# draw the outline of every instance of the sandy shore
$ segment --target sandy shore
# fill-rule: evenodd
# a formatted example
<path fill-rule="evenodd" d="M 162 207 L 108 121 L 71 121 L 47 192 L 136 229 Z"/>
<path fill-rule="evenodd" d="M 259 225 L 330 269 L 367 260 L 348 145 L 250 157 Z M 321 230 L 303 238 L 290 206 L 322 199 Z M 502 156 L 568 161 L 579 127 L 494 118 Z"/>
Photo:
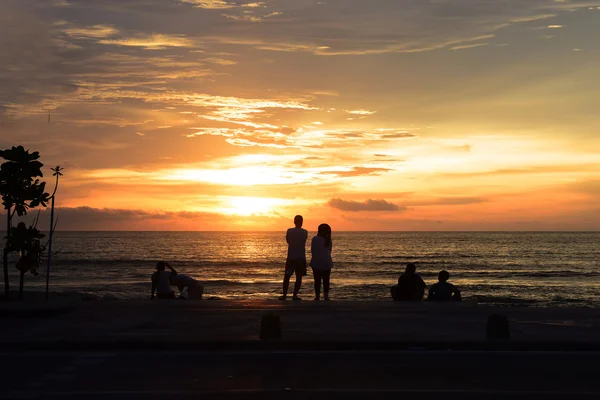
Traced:
<path fill-rule="evenodd" d="M 282 329 L 282 342 L 380 343 L 407 342 L 437 343 L 442 342 L 481 342 L 486 340 L 486 326 L 488 317 L 493 314 L 503 314 L 509 318 L 512 342 L 578 342 L 589 343 L 600 341 L 600 310 L 587 308 L 532 308 L 522 307 L 504 308 L 486 307 L 466 303 L 452 304 L 341 301 L 323 302 L 303 301 L 299 302 L 270 300 L 258 301 L 230 301 L 226 300 L 178 301 L 125 300 L 105 301 L 80 301 L 71 296 L 58 296 L 49 302 L 31 301 L 23 303 L 15 302 L 0 302 L 0 318 L 2 325 L 11 327 L 0 331 L 0 343 L 38 343 L 75 342 L 79 343 L 160 342 L 168 343 L 255 342 L 259 340 L 261 318 L 268 313 L 280 317 Z"/>

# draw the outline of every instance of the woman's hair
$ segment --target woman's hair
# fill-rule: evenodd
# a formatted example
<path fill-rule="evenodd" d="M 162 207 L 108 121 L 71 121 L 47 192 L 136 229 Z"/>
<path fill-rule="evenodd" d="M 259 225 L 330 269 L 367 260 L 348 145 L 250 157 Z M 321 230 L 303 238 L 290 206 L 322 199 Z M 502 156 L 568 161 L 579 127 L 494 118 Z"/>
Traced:
<path fill-rule="evenodd" d="M 331 227 L 327 224 L 321 224 L 320 226 L 319 224 L 317 236 L 320 236 L 325 238 L 325 246 L 327 247 L 331 246 L 332 241 L 331 238 Z"/>
<path fill-rule="evenodd" d="M 157 271 L 164 271 L 166 266 L 166 262 L 162 261 L 159 261 L 156 266 Z"/>

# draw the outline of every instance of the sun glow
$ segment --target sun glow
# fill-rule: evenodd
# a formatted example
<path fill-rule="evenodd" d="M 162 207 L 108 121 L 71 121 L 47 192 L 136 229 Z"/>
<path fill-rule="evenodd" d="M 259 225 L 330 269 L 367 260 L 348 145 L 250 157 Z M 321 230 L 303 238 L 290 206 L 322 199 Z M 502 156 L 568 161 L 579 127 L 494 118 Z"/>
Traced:
<path fill-rule="evenodd" d="M 284 205 L 285 201 L 281 199 L 271 198 L 251 197 L 247 197 L 230 197 L 225 200 L 225 207 L 221 208 L 219 211 L 225 214 L 245 216 L 256 215 L 261 215 L 273 213 L 275 211 L 275 207 Z"/>
<path fill-rule="evenodd" d="M 165 179 L 172 180 L 189 181 L 206 182 L 215 184 L 241 186 L 264 185 L 290 184 L 297 183 L 296 179 L 286 174 L 281 170 L 276 168 L 260 167 L 250 167 L 234 168 L 222 170 L 198 169 L 190 169 L 176 170 L 170 173 Z"/>

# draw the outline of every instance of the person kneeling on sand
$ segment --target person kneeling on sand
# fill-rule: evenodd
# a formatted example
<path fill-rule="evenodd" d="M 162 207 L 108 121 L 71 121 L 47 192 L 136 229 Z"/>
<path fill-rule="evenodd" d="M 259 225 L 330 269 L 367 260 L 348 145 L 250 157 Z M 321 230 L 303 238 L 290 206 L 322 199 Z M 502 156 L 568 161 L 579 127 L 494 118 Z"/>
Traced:
<path fill-rule="evenodd" d="M 429 290 L 428 299 L 430 301 L 461 301 L 461 294 L 458 288 L 452 284 L 447 282 L 449 279 L 450 275 L 447 271 L 443 270 L 439 273 L 438 278 L 439 282 L 434 284 Z"/>
<path fill-rule="evenodd" d="M 416 266 L 412 263 L 408 263 L 405 270 L 405 273 L 400 276 L 398 280 L 398 285 L 393 286 L 391 290 L 393 299 L 397 301 L 422 301 L 424 294 L 426 285 L 422 278 L 416 272 Z"/>
<path fill-rule="evenodd" d="M 170 281 L 171 277 L 175 276 L 177 273 L 167 262 L 161 261 L 156 264 L 156 271 L 153 273 L 151 278 L 152 282 L 151 299 L 155 299 L 155 291 L 156 293 L 156 298 L 161 299 L 175 299 L 175 294 L 170 285 Z M 170 271 L 166 271 L 167 267 Z"/>
<path fill-rule="evenodd" d="M 201 300 L 203 294 L 204 286 L 202 283 L 186 274 L 177 273 L 170 277 L 170 284 L 177 286 L 180 292 L 179 298 L 182 299 Z"/>

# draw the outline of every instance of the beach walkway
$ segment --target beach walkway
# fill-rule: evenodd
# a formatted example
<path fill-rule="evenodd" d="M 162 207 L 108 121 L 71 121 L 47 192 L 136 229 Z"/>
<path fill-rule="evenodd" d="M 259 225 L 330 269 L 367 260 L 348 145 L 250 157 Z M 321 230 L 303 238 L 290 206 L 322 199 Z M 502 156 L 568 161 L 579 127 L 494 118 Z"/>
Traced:
<path fill-rule="evenodd" d="M 381 352 L 365 351 L 329 352 L 315 351 L 248 352 L 244 351 L 169 352 L 147 351 L 74 352 L 11 352 L 0 354 L 0 363 L 12 366 L 3 372 L 0 399 L 140 399 L 274 399 L 281 400 L 304 399 L 387 399 L 394 398 L 428 400 L 432 399 L 545 399 L 597 399 L 600 395 L 596 370 L 600 357 L 597 353 L 464 352 Z"/>
<path fill-rule="evenodd" d="M 468 304 L 449 304 L 377 302 L 247 301 L 171 301 L 125 300 L 84 302 L 58 298 L 50 302 L 0 303 L 0 362 L 3 366 L 0 398 L 99 399 L 217 398 L 222 399 L 302 399 L 361 398 L 380 399 L 394 397 L 426 399 L 449 398 L 465 399 L 498 398 L 531 399 L 600 398 L 600 388 L 595 375 L 600 359 L 600 309 L 491 308 Z M 491 341 L 486 339 L 486 321 L 490 314 L 505 314 L 510 320 L 512 341 Z M 270 313 L 281 320 L 282 339 L 271 341 L 259 341 L 261 318 Z"/>
<path fill-rule="evenodd" d="M 591 343 L 600 341 L 600 310 L 585 308 L 531 308 L 525 307 L 497 308 L 465 303 L 455 304 L 339 301 L 325 302 L 303 301 L 299 302 L 270 300 L 252 301 L 205 300 L 201 301 L 116 300 L 87 302 L 77 301 L 36 302 L 29 305 L 16 302 L 0 304 L 0 318 L 9 329 L 0 329 L 0 343 L 22 344 L 85 343 L 117 344 L 122 343 L 163 343 L 172 345 L 235 342 L 258 343 L 262 316 L 272 314 L 280 318 L 282 330 L 282 342 L 387 343 L 486 342 L 486 326 L 488 317 L 493 314 L 505 314 L 510 320 L 512 342 L 558 342 Z"/>

